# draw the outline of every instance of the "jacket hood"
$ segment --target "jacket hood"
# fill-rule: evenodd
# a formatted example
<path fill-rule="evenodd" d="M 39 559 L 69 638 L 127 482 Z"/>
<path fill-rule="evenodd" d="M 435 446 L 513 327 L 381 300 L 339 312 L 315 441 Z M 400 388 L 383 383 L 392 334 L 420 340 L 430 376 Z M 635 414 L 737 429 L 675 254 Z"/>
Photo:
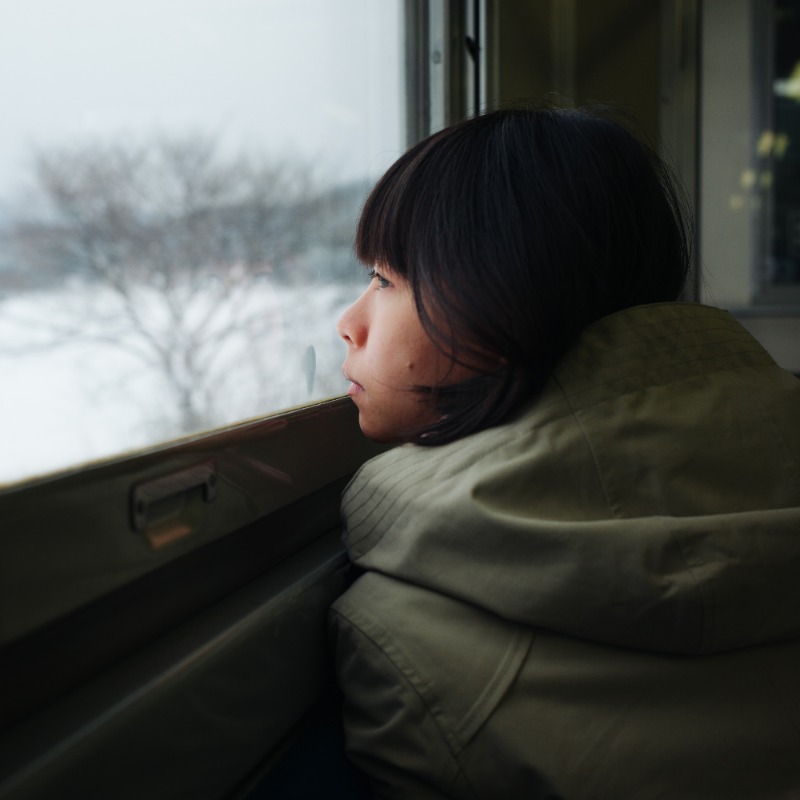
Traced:
<path fill-rule="evenodd" d="M 800 381 L 776 366 L 760 345 L 726 312 L 697 305 L 672 303 L 628 309 L 589 326 L 533 405 L 506 424 L 434 449 L 405 444 L 366 463 L 351 482 L 344 494 L 345 544 L 354 563 L 471 603 L 513 621 L 603 643 L 678 654 L 709 653 L 800 636 Z"/>

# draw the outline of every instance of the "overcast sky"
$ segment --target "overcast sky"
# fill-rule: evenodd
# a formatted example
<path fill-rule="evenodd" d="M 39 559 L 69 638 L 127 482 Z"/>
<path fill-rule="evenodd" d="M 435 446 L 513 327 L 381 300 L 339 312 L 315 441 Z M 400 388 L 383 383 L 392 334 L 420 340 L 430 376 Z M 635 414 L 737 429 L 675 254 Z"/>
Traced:
<path fill-rule="evenodd" d="M 30 175 L 30 150 L 61 144 L 164 133 L 206 131 L 220 136 L 224 149 L 258 148 L 286 158 L 294 154 L 329 162 L 331 172 L 346 178 L 378 174 L 400 153 L 400 93 L 399 0 L 130 0 L 0 0 L 0 197 L 9 197 Z"/>

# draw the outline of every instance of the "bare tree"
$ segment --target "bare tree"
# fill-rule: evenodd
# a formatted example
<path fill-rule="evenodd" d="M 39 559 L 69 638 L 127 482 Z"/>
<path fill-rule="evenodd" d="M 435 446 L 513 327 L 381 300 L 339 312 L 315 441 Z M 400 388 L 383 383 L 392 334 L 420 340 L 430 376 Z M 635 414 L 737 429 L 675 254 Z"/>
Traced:
<path fill-rule="evenodd" d="M 253 157 L 222 157 L 211 138 L 199 136 L 179 139 L 162 138 L 144 145 L 120 143 L 65 148 L 35 155 L 35 182 L 49 212 L 17 223 L 14 232 L 17 256 L 30 272 L 80 280 L 105 289 L 116 301 L 107 308 L 71 307 L 50 322 L 53 343 L 83 337 L 125 349 L 162 375 L 179 411 L 179 425 L 185 433 L 207 426 L 207 410 L 220 373 L 230 366 L 231 341 L 255 342 L 276 322 L 249 300 L 252 290 L 265 280 L 282 283 L 296 280 L 303 263 L 297 257 L 314 244 L 317 233 L 314 218 L 323 194 L 315 185 L 310 167 L 297 163 L 260 161 Z"/>

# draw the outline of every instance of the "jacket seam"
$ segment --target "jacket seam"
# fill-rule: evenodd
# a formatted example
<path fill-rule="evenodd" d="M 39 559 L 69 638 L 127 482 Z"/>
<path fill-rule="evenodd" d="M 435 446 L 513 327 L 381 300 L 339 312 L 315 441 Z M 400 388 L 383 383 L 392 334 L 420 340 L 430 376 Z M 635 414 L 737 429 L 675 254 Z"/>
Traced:
<path fill-rule="evenodd" d="M 617 510 L 611 496 L 598 454 L 590 437 L 584 425 L 572 403 L 572 399 L 566 391 L 559 378 L 554 378 L 563 395 L 570 412 L 570 415 L 574 422 L 579 428 L 586 444 L 589 449 L 598 479 L 600 482 L 609 512 L 616 518 L 624 516 L 621 509 Z M 613 485 L 613 478 L 609 475 L 608 479 Z"/>
<path fill-rule="evenodd" d="M 385 647 L 381 644 L 350 616 L 346 616 L 336 609 L 331 609 L 331 613 L 338 618 L 346 625 L 356 630 L 364 639 L 370 643 L 380 656 L 390 663 L 393 669 L 403 682 L 419 700 L 427 715 L 435 725 L 442 743 L 445 747 L 452 766 L 455 770 L 453 777 L 447 780 L 447 788 L 454 786 L 459 774 L 477 799 L 478 796 L 458 757 L 463 751 L 464 747 L 454 730 L 452 738 L 456 740 L 457 748 L 453 747 L 441 721 L 422 692 L 411 678 L 406 670 L 402 668 L 389 651 L 394 650 L 406 660 L 410 661 L 401 648 L 389 644 Z M 421 682 L 425 683 L 424 677 L 419 675 Z M 441 715 L 445 714 L 442 708 Z"/>

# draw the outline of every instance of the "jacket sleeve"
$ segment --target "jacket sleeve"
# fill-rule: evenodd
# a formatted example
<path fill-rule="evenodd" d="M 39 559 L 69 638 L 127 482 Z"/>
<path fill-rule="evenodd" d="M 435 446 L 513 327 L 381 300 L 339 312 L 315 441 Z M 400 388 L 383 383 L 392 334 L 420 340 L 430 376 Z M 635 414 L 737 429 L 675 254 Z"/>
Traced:
<path fill-rule="evenodd" d="M 389 800 L 443 800 L 447 798 L 476 798 L 456 760 L 450 752 L 443 734 L 425 702 L 404 673 L 382 647 L 342 609 L 335 607 L 331 614 L 331 633 L 336 662 L 337 677 L 345 698 L 343 712 L 347 753 L 355 765 L 370 778 L 374 797 Z"/>

